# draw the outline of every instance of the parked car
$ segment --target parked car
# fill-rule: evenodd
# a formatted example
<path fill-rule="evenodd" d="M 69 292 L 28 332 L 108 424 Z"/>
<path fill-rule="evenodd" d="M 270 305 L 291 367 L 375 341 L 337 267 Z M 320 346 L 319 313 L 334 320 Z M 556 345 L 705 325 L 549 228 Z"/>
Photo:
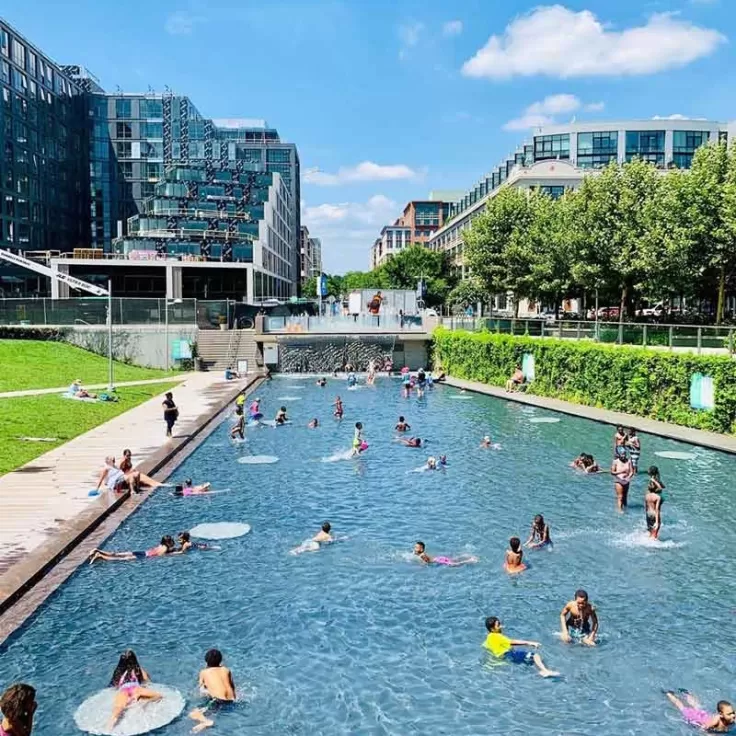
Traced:
<path fill-rule="evenodd" d="M 620 315 L 620 306 L 610 306 L 608 307 L 603 307 L 599 308 L 597 318 L 600 320 L 618 320 Z M 592 314 L 589 312 L 589 319 L 596 319 L 595 310 L 591 310 Z"/>

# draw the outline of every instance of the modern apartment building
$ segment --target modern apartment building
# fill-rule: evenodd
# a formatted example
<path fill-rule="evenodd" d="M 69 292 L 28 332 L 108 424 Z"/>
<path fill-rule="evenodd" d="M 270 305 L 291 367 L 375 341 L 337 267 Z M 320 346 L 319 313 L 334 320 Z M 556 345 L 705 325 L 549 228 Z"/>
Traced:
<path fill-rule="evenodd" d="M 0 107 L 0 247 L 21 251 L 71 250 L 87 243 L 89 228 L 88 192 L 85 184 L 88 168 L 86 137 L 87 115 L 85 92 L 64 74 L 62 68 L 0 18 L 0 84 L 2 96 Z M 37 276 L 11 267 L 0 269 L 0 297 L 37 291 L 41 285 Z"/>
<path fill-rule="evenodd" d="M 301 226 L 300 233 L 300 264 L 301 286 L 309 279 L 321 275 L 322 271 L 321 242 L 319 238 L 311 237 L 307 226 Z"/>
<path fill-rule="evenodd" d="M 56 66 L 8 25 L 0 21 L 4 104 L 0 124 L 4 157 L 0 174 L 4 188 L 0 247 L 28 250 L 70 252 L 75 249 L 90 249 L 108 257 L 114 254 L 113 240 L 128 235 L 128 223 L 135 223 L 135 215 L 147 214 L 146 201 L 154 195 L 157 183 L 166 179 L 166 172 L 184 167 L 205 171 L 209 182 L 216 170 L 269 175 L 276 174 L 289 193 L 287 200 L 288 239 L 286 252 L 279 256 L 288 263 L 288 272 L 262 271 L 269 297 L 282 298 L 298 294 L 300 278 L 300 165 L 296 145 L 281 141 L 278 132 L 263 121 L 241 120 L 214 120 L 203 116 L 188 97 L 170 93 L 105 93 L 97 80 L 84 68 L 76 65 Z M 169 252 L 161 237 L 156 244 L 160 254 Z M 237 292 L 229 298 L 241 298 Z"/>
<path fill-rule="evenodd" d="M 483 178 L 450 207 L 449 221 L 432 235 L 428 246 L 435 250 L 448 252 L 452 262 L 464 275 L 463 232 L 502 186 L 537 188 L 553 197 L 561 196 L 567 189 L 576 188 L 584 178 L 614 161 L 621 163 L 637 158 L 649 161 L 663 170 L 671 168 L 690 168 L 695 150 L 706 143 L 731 140 L 736 133 L 736 125 L 702 120 L 656 119 L 652 120 L 602 123 L 575 123 L 542 127 L 536 130 L 533 139 L 524 143 L 510 156 Z"/>
<path fill-rule="evenodd" d="M 375 241 L 371 249 L 371 269 L 377 268 L 387 259 L 409 245 L 416 244 L 427 245 L 434 232 L 443 226 L 448 217 L 451 206 L 449 202 L 438 199 L 434 199 L 431 192 L 428 200 L 413 200 L 407 203 L 400 217 L 390 226 L 384 227 L 379 238 Z"/>

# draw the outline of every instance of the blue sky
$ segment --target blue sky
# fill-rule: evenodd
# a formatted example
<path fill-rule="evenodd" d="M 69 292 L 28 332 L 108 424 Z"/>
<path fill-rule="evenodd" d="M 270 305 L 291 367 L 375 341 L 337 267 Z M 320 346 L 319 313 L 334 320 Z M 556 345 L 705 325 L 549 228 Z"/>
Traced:
<path fill-rule="evenodd" d="M 646 118 L 675 115 L 735 120 L 736 78 L 735 72 L 736 6 L 735 0 L 567 0 L 561 4 L 516 0 L 459 0 L 453 4 L 440 0 L 181 0 L 177 1 L 23 0 L 3 9 L 7 20 L 60 63 L 81 63 L 98 76 L 107 90 L 162 91 L 165 85 L 191 97 L 202 114 L 215 118 L 264 118 L 299 147 L 302 165 L 303 220 L 323 242 L 325 269 L 331 272 L 368 268 L 370 246 L 383 225 L 396 218 L 407 200 L 425 197 L 430 189 L 466 189 L 528 135 L 529 126 L 546 120 Z"/>

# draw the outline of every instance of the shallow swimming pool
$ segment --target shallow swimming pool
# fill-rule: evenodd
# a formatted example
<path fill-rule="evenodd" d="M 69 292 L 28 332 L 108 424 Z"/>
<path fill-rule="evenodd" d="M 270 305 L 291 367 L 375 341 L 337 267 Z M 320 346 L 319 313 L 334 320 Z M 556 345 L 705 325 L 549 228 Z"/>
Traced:
<path fill-rule="evenodd" d="M 81 701 L 107 684 L 121 649 L 132 647 L 155 680 L 180 689 L 192 705 L 197 699 L 196 680 L 208 647 L 222 648 L 244 700 L 233 711 L 217 716 L 216 734 L 468 734 L 689 734 L 661 693 L 662 688 L 689 688 L 711 708 L 719 698 L 731 698 L 736 665 L 733 631 L 736 597 L 733 552 L 732 492 L 736 458 L 644 435 L 641 467 L 656 463 L 666 484 L 662 543 L 648 543 L 644 529 L 643 476 L 633 483 L 628 514 L 616 515 L 611 476 L 582 477 L 567 465 L 583 449 L 607 465 L 611 458 L 612 428 L 441 386 L 421 400 L 402 398 L 398 382 L 380 378 L 377 387 L 347 391 L 344 381 L 330 380 L 323 390 L 307 379 L 277 378 L 260 391 L 267 418 L 284 403 L 295 423 L 281 428 L 248 428 L 246 444 L 232 445 L 226 421 L 174 473 L 230 491 L 212 496 L 175 499 L 163 488 L 106 543 L 106 549 L 147 549 L 163 535 L 209 522 L 244 522 L 253 526 L 250 535 L 220 542 L 222 550 L 134 563 L 109 563 L 83 567 L 3 649 L 0 658 L 0 685 L 21 679 L 40 689 L 36 735 L 75 734 L 73 713 Z M 547 664 L 565 675 L 558 681 L 543 680 L 529 667 L 491 663 L 481 647 L 484 616 L 499 615 L 509 636 L 540 641 Z M 579 586 L 587 589 L 600 617 L 600 645 L 595 649 L 563 645 L 557 636 L 560 610 Z M 554 549 L 527 554 L 531 569 L 511 580 L 500 567 L 510 535 L 526 537 L 533 514 L 542 512 L 551 525 Z M 432 555 L 476 554 L 480 563 L 456 569 L 423 567 L 407 557 L 418 538 Z M 293 556 L 288 551 L 315 533 L 325 518 L 350 539 L 317 552 Z M 350 449 L 354 421 L 363 421 L 370 448 L 359 460 L 323 462 Z M 412 425 L 412 434 L 430 439 L 427 450 L 410 449 L 391 442 L 399 413 Z M 430 453 L 450 459 L 446 472 L 414 473 Z M 260 465 L 237 462 L 244 455 L 277 455 L 278 463 Z M 339 392 L 346 406 L 344 422 L 332 420 L 330 405 Z M 189 733 L 192 723 L 183 717 L 160 732 L 168 735 Z M 655 450 L 693 452 L 690 461 L 656 457 Z M 501 450 L 480 450 L 479 439 L 489 432 Z M 324 423 L 317 431 L 305 427 L 313 415 Z M 557 423 L 531 421 L 556 415 Z"/>

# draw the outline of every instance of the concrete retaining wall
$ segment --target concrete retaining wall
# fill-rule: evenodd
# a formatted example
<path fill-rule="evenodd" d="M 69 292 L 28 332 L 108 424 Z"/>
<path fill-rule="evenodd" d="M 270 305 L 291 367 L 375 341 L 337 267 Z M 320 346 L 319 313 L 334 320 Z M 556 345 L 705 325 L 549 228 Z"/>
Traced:
<path fill-rule="evenodd" d="M 167 335 L 161 325 L 153 326 L 113 326 L 113 357 L 118 360 L 146 367 L 165 368 Z M 66 341 L 95 353 L 108 356 L 108 330 L 106 326 L 80 326 L 61 328 Z M 185 340 L 196 342 L 198 334 L 198 327 L 191 325 L 170 325 L 168 332 L 169 352 L 177 340 Z M 178 364 L 173 361 L 169 364 L 173 367 Z"/>

